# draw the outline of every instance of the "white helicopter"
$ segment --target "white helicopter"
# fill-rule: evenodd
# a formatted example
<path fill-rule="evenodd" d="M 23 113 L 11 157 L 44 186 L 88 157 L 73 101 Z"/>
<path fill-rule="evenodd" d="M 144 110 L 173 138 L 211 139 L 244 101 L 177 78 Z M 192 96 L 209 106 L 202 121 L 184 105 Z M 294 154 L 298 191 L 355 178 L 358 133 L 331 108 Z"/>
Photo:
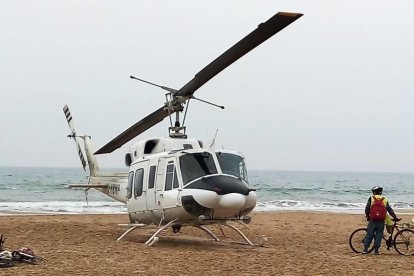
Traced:
<path fill-rule="evenodd" d="M 194 92 L 220 72 L 254 48 L 302 16 L 300 13 L 278 12 L 196 74 L 194 78 L 178 90 L 159 85 L 131 76 L 131 78 L 156 86 L 168 91 L 165 104 L 154 112 L 132 126 L 93 154 L 90 136 L 76 134 L 71 114 L 67 105 L 63 109 L 71 131 L 69 137 L 75 140 L 79 156 L 84 169 L 88 166 L 90 174 L 88 184 L 72 184 L 72 188 L 96 189 L 116 200 L 126 204 L 129 216 L 130 223 L 125 225 L 130 228 L 117 239 L 121 240 L 126 234 L 137 228 L 153 224 L 159 227 L 146 242 L 148 246 L 158 241 L 157 235 L 166 228 L 172 227 L 174 233 L 179 232 L 182 226 L 192 226 L 201 229 L 216 241 L 221 241 L 207 226 L 213 224 L 229 227 L 238 233 L 249 245 L 254 245 L 242 231 L 229 222 L 236 221 L 248 224 L 251 219 L 248 215 L 256 206 L 256 190 L 249 187 L 244 157 L 240 152 L 225 150 L 215 150 L 210 147 L 205 147 L 200 140 L 187 138 L 184 122 L 190 99 L 195 99 L 212 104 L 194 97 Z M 125 163 L 129 168 L 129 173 L 109 173 L 100 171 L 94 155 L 112 152 L 148 129 L 162 121 L 165 117 L 170 117 L 169 138 L 153 138 L 140 141 L 132 145 L 125 157 Z M 184 110 L 184 118 L 180 123 L 180 114 Z M 171 121 L 175 114 L 175 123 Z M 80 148 L 82 139 L 84 147 Z M 85 161 L 83 150 L 86 154 Z"/>

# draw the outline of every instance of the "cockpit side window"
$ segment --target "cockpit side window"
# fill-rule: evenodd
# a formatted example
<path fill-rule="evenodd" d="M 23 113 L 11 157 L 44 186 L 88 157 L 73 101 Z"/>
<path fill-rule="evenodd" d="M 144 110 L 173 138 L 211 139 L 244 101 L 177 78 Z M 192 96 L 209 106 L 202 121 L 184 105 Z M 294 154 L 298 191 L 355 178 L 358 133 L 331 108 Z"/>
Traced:
<path fill-rule="evenodd" d="M 196 153 L 186 154 L 180 157 L 179 162 L 180 160 L 180 165 L 183 182 L 184 185 L 189 182 L 193 180 L 201 177 L 207 175 L 216 174 L 218 173 L 213 157 L 210 153 L 206 152 L 200 152 Z"/>
<path fill-rule="evenodd" d="M 132 187 L 133 183 L 134 173 L 135 172 L 131 171 L 128 176 L 127 193 L 127 197 L 128 199 L 131 198 L 132 194 Z"/>
<path fill-rule="evenodd" d="M 173 185 L 173 189 L 179 188 L 179 186 L 177 174 L 176 168 L 174 168 L 174 176 Z"/>
<path fill-rule="evenodd" d="M 150 167 L 149 178 L 148 185 L 148 189 L 150 189 L 154 188 L 155 184 L 155 180 L 156 166 L 152 166 Z"/>
<path fill-rule="evenodd" d="M 143 183 L 144 169 L 140 168 L 142 169 L 138 169 L 135 174 L 134 191 L 134 197 L 138 197 L 142 195 L 143 191 Z"/>
<path fill-rule="evenodd" d="M 218 159 L 221 169 L 224 174 L 227 174 L 235 176 L 242 179 L 247 183 L 248 183 L 247 171 L 243 157 L 238 155 L 229 153 L 217 152 L 216 155 Z"/>
<path fill-rule="evenodd" d="M 166 170 L 165 187 L 165 191 L 177 188 L 179 188 L 179 185 L 177 176 L 177 172 L 173 161 L 169 161 L 171 162 L 168 162 Z"/>

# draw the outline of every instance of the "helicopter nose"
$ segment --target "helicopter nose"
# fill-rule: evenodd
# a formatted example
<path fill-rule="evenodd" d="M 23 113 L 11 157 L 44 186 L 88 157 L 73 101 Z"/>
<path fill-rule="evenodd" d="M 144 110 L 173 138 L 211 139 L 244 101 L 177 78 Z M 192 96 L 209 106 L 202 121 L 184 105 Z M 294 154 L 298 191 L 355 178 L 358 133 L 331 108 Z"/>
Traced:
<path fill-rule="evenodd" d="M 218 196 L 229 194 L 239 194 L 247 196 L 251 191 L 245 182 L 235 177 L 226 175 L 212 175 L 210 176 L 206 176 L 198 179 L 185 186 L 184 189 L 195 189 L 200 190 L 211 191 L 215 192 Z"/>
<path fill-rule="evenodd" d="M 180 195 L 183 207 L 188 213 L 196 215 L 205 215 L 213 212 L 215 216 L 234 216 L 235 214 L 246 213 L 250 212 L 254 207 L 256 203 L 256 197 L 255 190 L 248 187 L 246 183 L 241 180 L 231 176 L 225 175 L 212 175 L 214 176 L 204 177 L 196 180 L 184 187 Z"/>
<path fill-rule="evenodd" d="M 246 202 L 246 196 L 242 195 L 243 194 L 232 193 L 230 194 L 221 195 L 218 203 L 218 207 L 220 208 L 229 209 L 234 209 L 239 210 L 245 206 Z"/>

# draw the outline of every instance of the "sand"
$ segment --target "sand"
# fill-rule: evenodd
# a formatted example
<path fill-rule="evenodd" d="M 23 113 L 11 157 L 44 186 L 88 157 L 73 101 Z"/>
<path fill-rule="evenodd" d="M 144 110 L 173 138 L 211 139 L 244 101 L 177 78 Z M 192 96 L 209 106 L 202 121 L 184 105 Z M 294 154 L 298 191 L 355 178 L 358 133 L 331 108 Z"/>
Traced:
<path fill-rule="evenodd" d="M 239 244 L 242 240 L 225 227 L 223 236 L 217 226 L 210 226 L 224 241 L 216 242 L 210 239 L 204 232 L 192 227 L 183 227 L 179 233 L 175 234 L 169 229 L 164 232 L 155 246 L 149 247 L 144 243 L 155 228 L 137 230 L 129 234 L 121 241 L 116 240 L 125 230 L 117 224 L 127 222 L 127 215 L 56 215 L 46 216 L 22 215 L 0 216 L 0 233 L 6 234 L 6 247 L 13 249 L 23 246 L 31 247 L 38 255 L 48 258 L 48 263 L 40 265 L 21 264 L 12 268 L 0 268 L 0 275 L 183 275 L 414 275 L 414 256 L 400 256 L 393 248 L 389 251 L 382 247 L 382 255 L 361 255 L 352 252 L 348 245 L 349 234 L 355 229 L 363 226 L 363 215 L 342 214 L 318 212 L 258 212 L 252 214 L 253 219 L 245 233 L 256 243 L 263 234 L 269 239 L 264 247 L 252 247 Z M 411 221 L 411 216 L 405 215 L 404 220 Z"/>

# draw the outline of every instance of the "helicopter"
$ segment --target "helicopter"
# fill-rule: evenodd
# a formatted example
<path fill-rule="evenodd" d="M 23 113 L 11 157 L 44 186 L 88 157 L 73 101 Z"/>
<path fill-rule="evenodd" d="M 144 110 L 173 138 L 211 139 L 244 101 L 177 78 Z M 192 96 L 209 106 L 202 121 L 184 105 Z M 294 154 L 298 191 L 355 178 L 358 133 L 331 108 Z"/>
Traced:
<path fill-rule="evenodd" d="M 70 131 L 68 137 L 74 140 L 83 169 L 89 168 L 88 184 L 71 184 L 71 188 L 95 189 L 120 202 L 126 204 L 129 217 L 128 229 L 117 239 L 120 240 L 135 229 L 155 224 L 158 228 L 145 243 L 150 246 L 159 240 L 158 235 L 170 226 L 175 234 L 184 226 L 191 226 L 202 230 L 217 242 L 221 240 L 206 226 L 213 225 L 226 226 L 238 233 L 249 245 L 255 246 L 250 240 L 233 222 L 239 222 L 244 225 L 251 221 L 249 214 L 255 208 L 257 199 L 256 190 L 250 187 L 244 157 L 240 152 L 205 146 L 202 141 L 187 137 L 185 123 L 189 102 L 193 99 L 224 108 L 215 104 L 195 97 L 194 93 L 207 82 L 241 57 L 301 17 L 304 14 L 287 12 L 278 12 L 214 60 L 200 71 L 186 84 L 178 90 L 157 84 L 132 76 L 130 78 L 155 86 L 167 91 L 165 104 L 123 132 L 94 153 L 90 135 L 80 135 L 76 133 L 71 112 L 66 104 L 63 109 Z M 132 144 L 125 156 L 125 165 L 129 168 L 129 172 L 104 172 L 100 170 L 95 155 L 111 153 L 150 128 L 163 121 L 168 116 L 170 120 L 169 138 L 148 138 Z M 184 112 L 183 119 L 179 117 Z"/>

